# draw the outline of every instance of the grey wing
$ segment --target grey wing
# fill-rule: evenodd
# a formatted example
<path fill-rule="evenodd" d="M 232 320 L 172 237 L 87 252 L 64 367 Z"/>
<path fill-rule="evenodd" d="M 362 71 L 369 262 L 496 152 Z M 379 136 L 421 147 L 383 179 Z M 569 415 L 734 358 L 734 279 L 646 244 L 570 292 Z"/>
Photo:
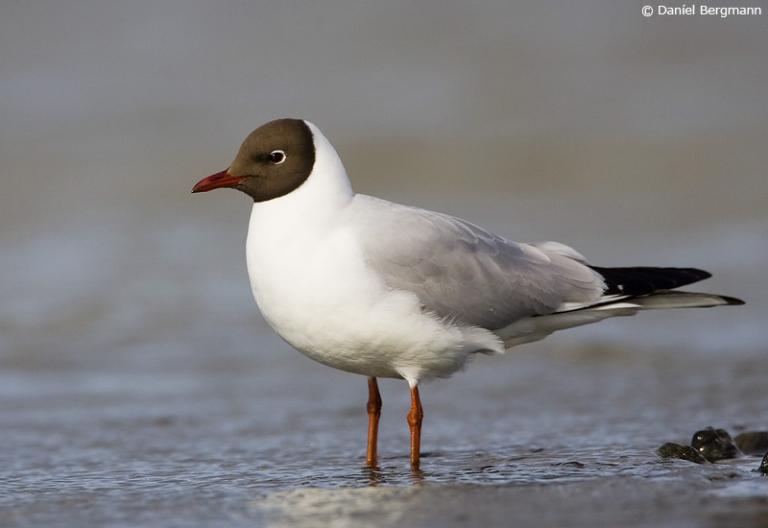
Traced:
<path fill-rule="evenodd" d="M 388 287 L 412 292 L 418 297 L 424 309 L 446 319 L 494 330 L 500 329 L 522 318 L 533 315 L 552 313 L 565 303 L 586 303 L 596 301 L 603 293 L 603 283 L 600 276 L 583 263 L 583 257 L 570 248 L 558 243 L 525 244 L 509 241 L 462 220 L 444 214 L 395 204 L 358 194 L 353 206 L 365 257 L 369 265 L 381 276 Z"/>

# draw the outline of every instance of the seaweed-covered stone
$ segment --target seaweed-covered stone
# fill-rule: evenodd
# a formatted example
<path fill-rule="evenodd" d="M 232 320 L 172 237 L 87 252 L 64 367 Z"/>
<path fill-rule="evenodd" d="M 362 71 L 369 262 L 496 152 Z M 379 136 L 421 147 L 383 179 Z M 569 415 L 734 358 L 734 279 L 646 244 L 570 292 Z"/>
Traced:
<path fill-rule="evenodd" d="M 762 460 L 761 464 L 757 471 L 763 475 L 764 476 L 768 476 L 768 453 L 766 453 Z"/>
<path fill-rule="evenodd" d="M 735 458 L 739 455 L 739 451 L 727 431 L 723 429 L 716 429 L 709 427 L 694 433 L 691 443 L 692 447 L 698 451 L 704 458 L 711 462 L 727 459 Z"/>
<path fill-rule="evenodd" d="M 690 446 L 686 446 L 670 442 L 667 442 L 657 449 L 657 453 L 664 459 L 673 458 L 685 460 L 700 464 L 705 463 L 706 460 L 700 453 Z"/>
<path fill-rule="evenodd" d="M 759 455 L 768 452 L 768 431 L 752 431 L 739 434 L 734 439 L 736 446 L 744 453 L 752 455 Z"/>

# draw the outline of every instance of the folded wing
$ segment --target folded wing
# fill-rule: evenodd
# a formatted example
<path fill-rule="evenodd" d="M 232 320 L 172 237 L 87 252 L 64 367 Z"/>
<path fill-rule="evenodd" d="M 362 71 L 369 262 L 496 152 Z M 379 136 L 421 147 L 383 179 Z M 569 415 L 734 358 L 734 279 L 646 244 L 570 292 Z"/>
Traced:
<path fill-rule="evenodd" d="M 583 262 L 583 258 L 573 249 L 558 243 L 524 244 L 507 240 L 460 219 L 431 211 L 399 205 L 358 194 L 351 209 L 363 248 L 368 264 L 381 276 L 388 287 L 412 292 L 418 297 L 425 310 L 448 320 L 493 330 L 501 329 L 522 318 L 552 313 L 565 303 L 585 304 L 597 302 L 603 294 L 604 284 L 602 277 Z"/>

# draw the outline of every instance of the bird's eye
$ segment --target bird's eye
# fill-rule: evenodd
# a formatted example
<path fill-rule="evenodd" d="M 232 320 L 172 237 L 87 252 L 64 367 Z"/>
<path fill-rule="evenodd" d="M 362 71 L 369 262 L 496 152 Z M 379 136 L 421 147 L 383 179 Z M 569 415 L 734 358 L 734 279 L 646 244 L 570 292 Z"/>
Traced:
<path fill-rule="evenodd" d="M 275 164 L 280 164 L 284 162 L 286 158 L 284 151 L 280 150 L 273 150 L 269 155 L 269 161 Z"/>

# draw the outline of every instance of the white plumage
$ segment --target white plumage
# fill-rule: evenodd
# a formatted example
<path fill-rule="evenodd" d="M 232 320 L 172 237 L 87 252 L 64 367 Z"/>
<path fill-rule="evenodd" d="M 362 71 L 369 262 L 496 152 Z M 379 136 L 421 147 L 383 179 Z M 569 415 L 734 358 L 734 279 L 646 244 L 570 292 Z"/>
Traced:
<path fill-rule="evenodd" d="M 510 346 L 543 338 L 555 330 L 594 322 L 616 315 L 630 315 L 644 306 L 637 303 L 606 306 L 596 309 L 549 315 L 560 310 L 571 310 L 601 301 L 604 285 L 601 277 L 584 263 L 584 257 L 568 246 L 554 242 L 521 244 L 506 240 L 459 219 L 354 193 L 338 154 L 316 126 L 309 124 L 315 140 L 316 160 L 311 174 L 301 187 L 284 196 L 253 205 L 247 244 L 248 269 L 254 296 L 266 320 L 287 342 L 314 360 L 335 368 L 372 377 L 403 377 L 413 386 L 423 379 L 448 376 L 461 368 L 473 352 L 502 353 Z"/>

